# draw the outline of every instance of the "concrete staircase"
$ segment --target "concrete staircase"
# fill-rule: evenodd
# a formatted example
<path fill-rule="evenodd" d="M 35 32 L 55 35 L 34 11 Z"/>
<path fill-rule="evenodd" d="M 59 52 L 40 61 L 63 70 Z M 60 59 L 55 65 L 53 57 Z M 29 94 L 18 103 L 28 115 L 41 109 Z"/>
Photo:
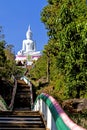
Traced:
<path fill-rule="evenodd" d="M 44 122 L 42 118 L 42 117 L 38 111 L 31 111 L 31 105 L 30 90 L 28 85 L 26 85 L 24 81 L 18 80 L 18 85 L 15 99 L 13 111 L 4 111 L 0 112 L 0 130 L 46 130 Z"/>
<path fill-rule="evenodd" d="M 42 118 L 39 112 L 37 111 L 38 112 L 28 111 L 17 111 L 9 112 L 11 111 L 6 111 L 4 112 L 0 112 L 0 130 L 46 130 L 45 127 L 45 126 L 43 122 Z"/>
<path fill-rule="evenodd" d="M 17 89 L 14 103 L 14 107 L 15 111 L 17 109 L 23 109 L 21 110 L 26 109 L 31 110 L 31 104 L 30 91 L 30 87 L 22 80 L 18 80 L 17 83 Z"/>

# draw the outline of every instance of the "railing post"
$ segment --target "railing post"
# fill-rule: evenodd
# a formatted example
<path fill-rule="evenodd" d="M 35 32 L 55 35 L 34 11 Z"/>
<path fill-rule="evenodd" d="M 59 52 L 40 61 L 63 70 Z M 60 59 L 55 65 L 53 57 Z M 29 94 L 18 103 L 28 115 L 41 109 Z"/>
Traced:
<path fill-rule="evenodd" d="M 8 108 L 11 110 L 13 109 L 13 108 L 15 97 L 17 86 L 17 81 L 14 77 L 14 82 L 15 80 L 14 84 L 15 83 L 13 87 L 12 97 L 11 102 Z"/>
<path fill-rule="evenodd" d="M 48 107 L 47 108 L 47 130 L 53 130 L 51 129 L 52 121 L 51 123 L 52 119 L 51 113 Z"/>
<path fill-rule="evenodd" d="M 31 100 L 31 111 L 33 107 L 33 94 L 32 89 L 32 85 L 29 81 L 28 85 L 30 86 L 30 92 L 31 96 L 30 94 Z"/>
<path fill-rule="evenodd" d="M 39 111 L 40 109 L 40 101 L 38 99 L 37 102 L 35 105 L 34 109 L 35 111 Z"/>
<path fill-rule="evenodd" d="M 39 109 L 41 114 L 42 114 L 42 110 L 43 112 L 42 107 L 42 101 L 43 100 L 39 99 L 39 103 L 40 107 Z"/>

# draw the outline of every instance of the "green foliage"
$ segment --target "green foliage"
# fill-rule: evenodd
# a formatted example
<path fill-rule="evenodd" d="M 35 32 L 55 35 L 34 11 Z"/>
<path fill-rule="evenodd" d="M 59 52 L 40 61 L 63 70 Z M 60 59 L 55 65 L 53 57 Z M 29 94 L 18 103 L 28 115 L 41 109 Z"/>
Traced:
<path fill-rule="evenodd" d="M 46 66 L 47 62 L 46 64 L 47 60 L 46 62 L 46 56 L 44 54 L 42 57 L 37 60 L 39 61 L 37 61 L 33 64 L 33 68 L 30 70 L 30 74 L 31 78 L 40 79 L 42 77 L 46 77 Z"/>
<path fill-rule="evenodd" d="M 24 75 L 25 69 L 24 69 L 20 67 L 16 66 L 14 53 L 13 52 L 13 45 L 7 45 L 4 50 L 5 51 L 5 55 L 7 60 L 6 59 L 5 70 L 5 76 L 8 78 L 10 78 L 12 75 L 20 77 Z"/>
<path fill-rule="evenodd" d="M 79 98 L 81 95 L 81 91 L 85 91 L 87 88 L 87 81 L 86 83 L 87 75 L 87 69 L 86 65 L 87 57 L 86 49 L 87 47 L 86 42 L 86 38 L 87 28 L 86 17 L 83 16 L 86 15 L 87 17 L 87 14 L 86 13 L 82 14 L 83 10 L 86 12 L 87 9 L 84 5 L 84 8 L 82 8 L 84 4 L 82 2 L 80 3 L 74 1 L 70 1 L 72 2 L 70 3 L 65 4 L 63 8 L 61 8 L 60 13 L 61 19 L 61 23 L 62 29 L 59 38 L 60 38 L 59 47 L 59 51 L 60 49 L 58 56 L 58 65 L 61 69 L 61 72 L 63 72 L 65 76 L 66 83 L 68 88 L 67 89 L 67 93 L 68 93 L 70 97 L 75 97 Z M 68 12 L 70 13 L 68 14 L 72 16 L 65 15 L 67 14 L 64 12 Z M 71 9 L 70 11 L 69 4 L 71 5 Z M 64 10 L 68 9 L 68 11 L 66 11 Z M 66 18 L 69 17 L 69 19 Z M 73 16 L 72 14 L 73 11 Z"/>
<path fill-rule="evenodd" d="M 45 50 L 47 57 L 49 53 L 50 65 L 50 76 L 51 80 L 55 81 L 55 79 L 52 75 L 51 73 L 53 73 L 54 76 L 57 77 L 57 74 L 64 75 L 64 80 L 66 88 L 66 92 L 67 96 L 72 97 L 79 97 L 77 98 L 84 96 L 87 90 L 87 62 L 87 50 L 86 52 L 87 44 L 87 9 L 86 5 L 85 0 L 57 0 L 59 1 L 53 0 L 48 0 L 48 5 L 45 7 L 44 8 L 41 14 L 41 19 L 42 21 L 45 25 L 48 31 L 49 40 L 47 46 L 46 45 L 44 52 Z"/>
<path fill-rule="evenodd" d="M 26 68 L 23 68 L 19 66 L 15 66 L 13 75 L 18 78 L 22 78 L 20 77 L 24 76 L 25 71 L 26 73 Z"/>
<path fill-rule="evenodd" d="M 0 41 L 3 41 L 5 36 L 4 37 L 3 30 L 2 26 L 0 26 L 0 27 Z"/>
<path fill-rule="evenodd" d="M 4 70 L 6 61 L 6 57 L 4 51 L 5 46 L 5 42 L 3 41 L 1 41 L 0 44 L 0 78 L 1 78 L 3 74 L 4 76 Z"/>
<path fill-rule="evenodd" d="M 5 63 L 6 59 L 4 51 L 5 42 L 3 41 L 1 41 L 0 44 L 0 67 L 3 67 L 4 63 Z"/>
<path fill-rule="evenodd" d="M 3 39 L 2 28 L 0 25 L 0 78 L 4 78 L 3 77 L 7 79 L 9 79 L 12 75 L 16 75 L 15 76 L 19 73 L 19 75 L 23 75 L 25 70 L 21 68 L 18 68 L 16 65 L 15 60 L 15 56 L 13 52 L 13 45 L 11 44 L 7 45 L 5 41 L 3 40 L 1 39 Z"/>

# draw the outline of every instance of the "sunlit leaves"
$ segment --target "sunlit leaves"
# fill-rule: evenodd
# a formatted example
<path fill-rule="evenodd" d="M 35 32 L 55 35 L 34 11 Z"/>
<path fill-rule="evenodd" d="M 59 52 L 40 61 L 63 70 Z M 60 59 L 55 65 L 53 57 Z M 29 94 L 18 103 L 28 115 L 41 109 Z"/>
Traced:
<path fill-rule="evenodd" d="M 48 44 L 44 50 L 50 53 L 50 57 L 55 56 L 56 62 L 55 60 L 55 64 L 59 72 L 65 76 L 65 78 L 67 89 L 68 95 L 71 96 L 76 97 L 80 97 L 81 91 L 87 89 L 87 82 L 86 84 L 87 78 L 87 62 L 86 64 L 87 58 L 87 15 L 87 7 L 85 1 L 86 0 L 57 0 L 59 1 L 53 0 L 48 0 L 48 4 L 43 10 L 41 14 L 41 19 L 42 21 L 45 25 L 48 30 L 48 34 L 49 38 Z M 54 61 L 54 60 L 50 58 L 50 62 Z M 53 67 L 51 63 L 51 70 L 53 71 L 52 67 Z"/>

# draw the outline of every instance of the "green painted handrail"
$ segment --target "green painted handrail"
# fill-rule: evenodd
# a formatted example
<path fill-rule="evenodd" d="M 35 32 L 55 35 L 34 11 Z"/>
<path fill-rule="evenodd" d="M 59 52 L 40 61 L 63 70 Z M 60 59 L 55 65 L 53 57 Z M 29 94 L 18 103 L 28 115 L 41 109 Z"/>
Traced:
<path fill-rule="evenodd" d="M 38 100 L 42 99 L 48 107 L 49 108 L 53 118 L 54 118 L 55 123 L 57 128 L 57 130 L 87 130 L 79 126 L 71 120 L 68 116 L 63 110 L 56 100 L 51 96 L 47 95 L 49 94 L 43 93 L 39 95 L 36 100 L 34 106 L 35 106 Z"/>

